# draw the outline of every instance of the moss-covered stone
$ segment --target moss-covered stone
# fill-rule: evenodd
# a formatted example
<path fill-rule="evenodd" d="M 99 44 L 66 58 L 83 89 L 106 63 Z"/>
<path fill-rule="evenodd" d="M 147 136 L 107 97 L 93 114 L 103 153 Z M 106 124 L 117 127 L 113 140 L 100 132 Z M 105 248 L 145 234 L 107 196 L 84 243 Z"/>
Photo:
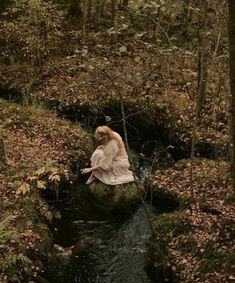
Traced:
<path fill-rule="evenodd" d="M 87 238 L 81 240 L 75 244 L 73 249 L 72 252 L 75 255 L 84 255 L 89 252 L 89 249 L 91 245 L 90 239 L 89 238 L 85 239 Z"/>
<path fill-rule="evenodd" d="M 182 233 L 188 233 L 191 227 L 191 222 L 188 216 L 183 214 L 182 212 L 172 212 L 174 213 L 163 214 L 160 216 L 154 226 L 155 231 L 148 243 L 147 250 L 147 259 L 149 263 L 149 267 L 153 276 L 155 276 L 155 280 L 167 280 L 171 282 L 178 282 L 177 272 L 178 270 L 173 269 L 172 256 L 170 249 L 170 245 L 172 238 L 176 237 Z"/>
<path fill-rule="evenodd" d="M 173 211 L 181 207 L 185 207 L 186 204 L 188 200 L 187 200 L 185 196 L 184 198 L 178 195 L 175 191 L 171 190 L 170 190 L 166 187 L 162 187 L 157 181 L 152 178 L 146 178 L 145 181 L 145 185 L 147 193 L 148 200 L 153 204 L 158 211 L 163 212 L 168 212 Z"/>
<path fill-rule="evenodd" d="M 144 190 L 143 186 L 140 181 L 135 181 L 130 183 L 118 185 L 107 185 L 99 181 L 95 181 L 89 186 L 88 191 L 89 189 L 89 194 L 93 201 L 98 205 L 103 207 L 107 209 L 124 209 L 136 204 L 140 201 L 141 195 Z"/>
<path fill-rule="evenodd" d="M 155 207 L 159 210 L 164 211 L 172 211 L 176 209 L 180 206 L 180 202 L 179 198 L 176 193 L 171 192 L 162 188 L 154 188 L 156 189 L 152 192 L 153 196 L 153 203 Z"/>

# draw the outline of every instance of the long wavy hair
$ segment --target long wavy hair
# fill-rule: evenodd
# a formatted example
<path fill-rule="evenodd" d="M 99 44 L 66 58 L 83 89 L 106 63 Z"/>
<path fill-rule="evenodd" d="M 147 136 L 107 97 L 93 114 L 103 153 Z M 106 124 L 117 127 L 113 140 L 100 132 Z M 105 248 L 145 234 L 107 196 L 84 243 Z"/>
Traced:
<path fill-rule="evenodd" d="M 107 137 L 107 141 L 109 141 L 113 139 L 117 141 L 118 146 L 120 150 L 120 151 L 124 149 L 124 144 L 122 139 L 120 135 L 115 132 L 110 128 L 107 126 L 99 126 L 95 131 L 95 137 L 97 140 L 99 135 L 103 136 L 102 135 Z"/>

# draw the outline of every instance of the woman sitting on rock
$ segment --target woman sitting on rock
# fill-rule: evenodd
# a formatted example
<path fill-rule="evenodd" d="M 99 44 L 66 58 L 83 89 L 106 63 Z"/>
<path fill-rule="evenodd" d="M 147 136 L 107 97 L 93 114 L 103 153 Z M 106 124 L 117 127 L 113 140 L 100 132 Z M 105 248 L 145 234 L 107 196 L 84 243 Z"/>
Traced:
<path fill-rule="evenodd" d="M 107 126 L 99 126 L 95 132 L 95 137 L 97 141 L 101 144 L 94 152 L 91 157 L 91 168 L 84 168 L 79 171 L 83 174 L 86 174 L 92 172 L 86 184 L 92 183 L 96 178 L 105 184 L 111 185 L 115 185 L 127 183 L 134 181 L 133 173 L 129 169 L 130 165 L 123 141 L 120 135 L 112 130 Z"/>

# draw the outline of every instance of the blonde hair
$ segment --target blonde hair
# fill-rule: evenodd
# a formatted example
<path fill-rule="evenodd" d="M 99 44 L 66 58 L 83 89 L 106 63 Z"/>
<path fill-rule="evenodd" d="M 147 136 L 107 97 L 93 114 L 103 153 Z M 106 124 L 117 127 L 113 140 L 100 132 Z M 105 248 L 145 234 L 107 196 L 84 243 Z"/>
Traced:
<path fill-rule="evenodd" d="M 122 139 L 120 135 L 115 132 L 110 128 L 107 126 L 99 126 L 95 131 L 95 136 L 96 140 L 98 137 L 98 135 L 106 135 L 109 142 L 112 139 L 116 140 L 119 148 L 121 150 L 125 149 L 124 148 L 124 144 Z"/>

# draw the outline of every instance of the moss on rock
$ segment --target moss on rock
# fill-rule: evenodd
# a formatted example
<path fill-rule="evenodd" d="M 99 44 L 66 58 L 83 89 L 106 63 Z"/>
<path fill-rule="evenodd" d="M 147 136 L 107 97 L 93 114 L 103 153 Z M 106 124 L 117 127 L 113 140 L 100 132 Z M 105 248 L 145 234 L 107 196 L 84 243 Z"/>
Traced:
<path fill-rule="evenodd" d="M 172 262 L 173 257 L 169 245 L 172 238 L 177 236 L 183 233 L 188 233 L 191 226 L 191 222 L 189 217 L 181 212 L 173 212 L 175 213 L 161 214 L 154 226 L 154 234 L 150 240 L 148 244 L 147 251 L 147 259 L 151 268 L 152 274 L 154 274 L 157 280 L 167 280 L 171 282 L 177 282 L 177 273 L 174 267 L 174 262 Z"/>
<path fill-rule="evenodd" d="M 107 209 L 124 209 L 136 204 L 140 202 L 140 198 L 144 188 L 140 181 L 135 181 L 130 183 L 118 185 L 107 185 L 99 181 L 95 181 L 89 186 L 89 190 L 90 196 L 95 203 L 100 206 Z"/>

